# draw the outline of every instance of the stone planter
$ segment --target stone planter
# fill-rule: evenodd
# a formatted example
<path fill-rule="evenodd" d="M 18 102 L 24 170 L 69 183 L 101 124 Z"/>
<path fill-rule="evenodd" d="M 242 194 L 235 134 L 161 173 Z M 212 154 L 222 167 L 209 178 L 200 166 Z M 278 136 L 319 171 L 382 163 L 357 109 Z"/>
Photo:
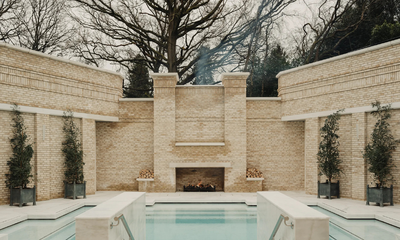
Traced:
<path fill-rule="evenodd" d="M 330 183 L 328 182 L 324 183 L 320 183 L 318 180 L 318 197 L 319 199 L 321 194 L 322 195 L 327 196 L 330 200 L 332 196 L 336 196 L 336 198 L 340 198 L 340 192 L 339 181 L 336 182 L 338 183 Z"/>
<path fill-rule="evenodd" d="M 23 207 L 22 206 L 24 203 L 33 202 L 33 205 L 36 205 L 36 190 L 35 186 L 32 188 L 25 188 L 25 189 L 21 187 L 19 188 L 11 188 L 10 191 L 10 206 L 13 206 L 15 202 L 16 203 L 19 203 L 19 207 Z"/>
<path fill-rule="evenodd" d="M 64 198 L 73 197 L 71 198 L 76 199 L 78 195 L 79 196 L 83 196 L 83 198 L 86 198 L 86 181 L 83 182 L 85 183 L 77 184 L 75 182 L 71 184 L 64 181 Z"/>
<path fill-rule="evenodd" d="M 384 203 L 389 203 L 392 207 L 393 205 L 393 185 L 389 188 L 384 187 L 386 188 L 381 187 L 381 188 L 374 187 L 370 188 L 368 184 L 367 187 L 367 199 L 366 204 L 369 205 L 369 202 L 374 202 L 380 205 L 382 208 Z"/>

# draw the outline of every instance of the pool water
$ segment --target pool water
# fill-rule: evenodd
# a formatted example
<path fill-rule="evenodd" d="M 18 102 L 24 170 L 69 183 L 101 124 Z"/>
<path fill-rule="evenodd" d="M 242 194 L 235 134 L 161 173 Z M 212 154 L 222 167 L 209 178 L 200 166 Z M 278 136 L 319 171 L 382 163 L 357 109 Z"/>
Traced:
<path fill-rule="evenodd" d="M 357 240 L 361 239 L 366 240 L 391 240 L 400 239 L 400 229 L 396 227 L 384 223 L 377 220 L 348 220 L 333 213 L 319 207 L 313 206 L 311 207 L 315 209 L 330 217 L 329 232 L 331 240 Z"/>
<path fill-rule="evenodd" d="M 39 239 L 48 240 L 75 240 L 75 217 L 80 214 L 88 210 L 93 207 L 82 207 L 57 219 L 53 220 L 27 220 L 17 224 L 11 226 L 4 229 L 0 230 L 0 234 L 8 234 L 8 240 L 35 240 Z"/>
<path fill-rule="evenodd" d="M 257 240 L 257 208 L 249 206 L 245 204 L 155 204 L 154 206 L 146 207 L 146 240 L 238 240 Z"/>

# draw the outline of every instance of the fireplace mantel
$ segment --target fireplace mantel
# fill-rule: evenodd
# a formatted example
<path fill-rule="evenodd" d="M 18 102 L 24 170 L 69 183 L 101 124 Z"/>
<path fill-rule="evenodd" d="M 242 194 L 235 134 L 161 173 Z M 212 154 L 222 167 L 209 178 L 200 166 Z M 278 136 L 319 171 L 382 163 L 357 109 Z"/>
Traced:
<path fill-rule="evenodd" d="M 173 162 L 169 164 L 170 169 L 171 168 L 231 168 L 231 163 L 229 162 L 203 162 L 185 163 L 181 162 L 175 163 Z"/>

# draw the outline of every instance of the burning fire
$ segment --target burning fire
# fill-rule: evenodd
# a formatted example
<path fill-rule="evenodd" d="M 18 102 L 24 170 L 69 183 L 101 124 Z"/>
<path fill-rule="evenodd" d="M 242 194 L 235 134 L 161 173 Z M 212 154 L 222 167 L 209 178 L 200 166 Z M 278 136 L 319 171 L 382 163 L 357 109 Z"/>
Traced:
<path fill-rule="evenodd" d="M 210 189 L 214 189 L 215 192 L 215 186 L 212 184 L 208 184 L 204 185 L 202 182 L 202 180 L 199 180 L 199 182 L 197 184 L 193 185 L 190 183 L 188 183 L 188 184 L 184 186 L 184 188 L 190 190 L 194 190 L 199 189 L 197 190 Z"/>

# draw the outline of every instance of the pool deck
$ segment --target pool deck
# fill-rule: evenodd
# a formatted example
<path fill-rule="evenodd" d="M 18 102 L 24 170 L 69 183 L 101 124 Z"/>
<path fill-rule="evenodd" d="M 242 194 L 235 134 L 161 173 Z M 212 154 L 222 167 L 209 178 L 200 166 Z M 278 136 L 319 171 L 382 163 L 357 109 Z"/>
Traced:
<path fill-rule="evenodd" d="M 36 207 L 29 204 L 20 208 L 16 206 L 0 205 L 0 229 L 4 228 L 28 219 L 55 219 L 83 206 L 90 206 L 97 205 L 116 196 L 123 192 L 111 191 L 99 191 L 94 195 L 88 195 L 86 199 L 79 199 L 75 200 L 67 199 L 54 199 L 46 201 L 38 201 Z M 282 193 L 287 195 L 307 205 L 317 205 L 348 219 L 376 219 L 400 228 L 400 205 L 380 207 L 372 205 L 367 206 L 365 201 L 361 201 L 342 198 L 340 199 L 319 199 L 314 195 L 307 195 L 301 191 L 283 191 Z M 257 202 L 257 193 L 239 193 L 207 192 L 187 193 L 181 192 L 175 193 L 146 193 L 146 205 L 150 206 L 156 203 L 182 203 L 186 202 L 197 203 L 245 203 L 251 206 L 255 206 Z"/>

